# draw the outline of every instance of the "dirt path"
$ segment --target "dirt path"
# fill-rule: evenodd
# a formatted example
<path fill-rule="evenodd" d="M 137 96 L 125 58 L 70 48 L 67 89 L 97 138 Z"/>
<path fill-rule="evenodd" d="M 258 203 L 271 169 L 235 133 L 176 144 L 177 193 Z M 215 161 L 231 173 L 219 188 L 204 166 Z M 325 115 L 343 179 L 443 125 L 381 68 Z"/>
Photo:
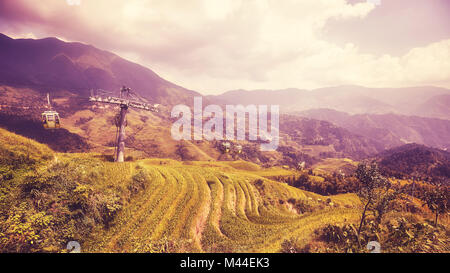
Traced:
<path fill-rule="evenodd" d="M 207 220 L 210 212 L 211 204 L 211 192 L 204 177 L 201 177 L 201 180 L 198 182 L 202 189 L 201 195 L 205 196 L 203 203 L 200 207 L 193 224 L 191 228 L 191 232 L 193 235 L 194 240 L 200 250 L 204 250 L 201 241 L 203 232 L 206 226 Z"/>

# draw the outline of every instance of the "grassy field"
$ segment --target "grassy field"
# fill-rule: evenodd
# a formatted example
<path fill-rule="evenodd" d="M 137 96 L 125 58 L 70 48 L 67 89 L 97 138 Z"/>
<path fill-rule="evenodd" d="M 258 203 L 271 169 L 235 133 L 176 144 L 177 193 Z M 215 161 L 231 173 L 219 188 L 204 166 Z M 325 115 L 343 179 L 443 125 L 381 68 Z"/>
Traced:
<path fill-rule="evenodd" d="M 167 241 L 180 243 L 179 250 L 201 252 L 278 252 L 283 240 L 294 237 L 306 243 L 316 229 L 331 223 L 356 222 L 359 216 L 359 200 L 355 195 L 351 194 L 330 197 L 333 206 L 326 205 L 325 198 L 319 195 L 299 190 L 281 183 L 269 180 L 255 174 L 242 172 L 242 162 L 231 162 L 205 167 L 203 162 L 192 162 L 188 165 L 171 160 L 161 161 L 157 164 L 154 160 L 144 160 L 130 163 L 131 175 L 141 170 L 150 178 L 148 187 L 142 192 L 118 214 L 110 230 L 99 229 L 88 244 L 89 251 L 98 252 L 140 252 L 155 251 L 155 242 Z M 313 212 L 301 213 L 295 209 L 292 203 L 302 201 L 313 208 Z"/>
<path fill-rule="evenodd" d="M 350 173 L 355 170 L 358 163 L 350 159 L 346 158 L 327 158 L 322 160 L 316 164 L 312 166 L 313 171 L 318 174 L 329 174 L 335 172 Z"/>
<path fill-rule="evenodd" d="M 172 159 L 149 158 L 121 163 L 109 162 L 110 157 L 100 153 L 56 153 L 45 145 L 0 129 L 0 252 L 66 252 L 67 241 L 79 241 L 83 252 L 275 252 L 290 251 L 293 245 L 297 251 L 337 252 L 364 251 L 348 236 L 349 226 L 355 226 L 359 223 L 362 207 L 361 202 L 357 195 L 351 193 L 328 196 L 324 196 L 289 186 L 278 178 L 298 175 L 299 171 L 278 167 L 264 168 L 254 163 L 243 161 L 180 161 Z M 383 244 L 394 252 L 439 252 L 448 251 L 448 215 L 441 215 L 439 219 L 440 225 L 433 228 L 433 215 L 418 198 L 402 193 L 395 204 L 395 210 L 387 214 L 381 225 Z M 316 168 L 331 168 L 335 170 L 353 163 L 343 159 L 332 159 L 318 164 Z M 391 179 L 392 185 L 397 187 L 408 186 L 412 181 Z M 310 175 L 309 179 L 317 183 L 326 182 L 323 177 Z M 343 237 L 336 242 L 325 238 L 341 233 Z M 415 194 L 425 183 L 416 182 Z M 370 224 L 370 220 L 365 235 L 371 236 Z"/>
<path fill-rule="evenodd" d="M 315 230 L 328 224 L 353 223 L 359 219 L 360 201 L 356 195 L 348 194 L 326 197 L 300 190 L 267 178 L 279 175 L 288 175 L 291 171 L 280 168 L 264 169 L 255 164 L 243 161 L 214 162 L 210 161 L 194 161 L 182 162 L 171 159 L 146 159 L 118 164 L 107 161 L 103 155 L 94 153 L 55 153 L 46 146 L 0 129 L 1 154 L 0 223 L 0 243 L 3 248 L 18 251 L 63 251 L 65 242 L 76 239 L 82 243 L 83 252 L 148 252 L 171 251 L 197 252 L 279 252 L 283 241 L 293 238 L 306 245 Z M 42 246 L 37 248 L 37 241 Z"/>

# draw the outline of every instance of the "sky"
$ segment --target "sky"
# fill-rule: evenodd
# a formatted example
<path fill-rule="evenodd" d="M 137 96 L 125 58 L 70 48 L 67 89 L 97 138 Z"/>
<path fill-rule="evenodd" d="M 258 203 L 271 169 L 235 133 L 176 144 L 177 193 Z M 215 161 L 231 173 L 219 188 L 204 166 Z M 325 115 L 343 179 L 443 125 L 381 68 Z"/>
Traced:
<path fill-rule="evenodd" d="M 450 0 L 126 0 L 0 0 L 0 32 L 14 38 L 33 38 L 56 37 L 66 41 L 78 41 L 111 51 L 125 58 L 148 67 L 165 79 L 187 88 L 206 94 L 216 94 L 235 89 L 277 89 L 292 88 L 309 89 L 341 85 L 360 85 L 370 87 L 399 87 L 433 85 L 450 88 Z"/>

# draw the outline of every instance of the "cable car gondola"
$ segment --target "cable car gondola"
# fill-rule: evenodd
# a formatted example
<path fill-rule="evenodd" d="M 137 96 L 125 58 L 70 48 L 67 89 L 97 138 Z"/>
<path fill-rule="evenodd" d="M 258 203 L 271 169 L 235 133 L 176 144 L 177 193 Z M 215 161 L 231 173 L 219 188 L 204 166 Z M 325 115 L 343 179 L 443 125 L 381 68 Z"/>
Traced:
<path fill-rule="evenodd" d="M 43 127 L 46 129 L 59 129 L 60 127 L 60 119 L 59 115 L 56 111 L 52 110 L 50 102 L 49 94 L 47 92 L 48 107 L 49 105 L 50 110 L 46 111 L 42 113 L 42 117 Z"/>
<path fill-rule="evenodd" d="M 228 153 L 230 151 L 231 145 L 229 142 L 223 142 L 222 145 L 221 150 L 222 148 L 223 153 Z"/>
<path fill-rule="evenodd" d="M 55 111 L 46 111 L 42 113 L 42 115 L 43 127 L 46 129 L 59 129 L 60 127 L 60 121 L 59 114 Z"/>
<path fill-rule="evenodd" d="M 243 153 L 242 152 L 242 145 L 238 144 L 235 146 L 236 153 L 237 152 L 239 154 Z"/>

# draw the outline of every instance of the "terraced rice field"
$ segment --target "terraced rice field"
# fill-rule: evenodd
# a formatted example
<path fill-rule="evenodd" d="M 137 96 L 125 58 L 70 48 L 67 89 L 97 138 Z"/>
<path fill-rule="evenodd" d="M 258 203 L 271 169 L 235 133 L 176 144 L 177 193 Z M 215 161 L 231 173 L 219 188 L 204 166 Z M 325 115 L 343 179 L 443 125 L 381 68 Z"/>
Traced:
<path fill-rule="evenodd" d="M 358 221 L 360 206 L 359 200 L 355 195 L 349 194 L 330 197 L 332 203 L 326 202 L 327 197 L 300 190 L 275 181 L 268 180 L 253 172 L 246 172 L 242 170 L 218 166 L 206 167 L 199 164 L 156 164 L 151 160 L 133 163 L 128 169 L 132 172 L 138 172 L 137 164 L 144 170 L 150 182 L 121 212 L 108 230 L 99 230 L 92 238 L 101 238 L 88 243 L 87 250 L 94 252 L 147 252 L 154 251 L 154 244 L 163 240 L 183 244 L 183 251 L 194 252 L 278 252 L 284 239 L 294 238 L 305 244 L 310 240 L 314 230 L 329 223 L 354 222 Z M 289 200 L 300 200 L 315 208 L 313 212 L 300 214 Z"/>

